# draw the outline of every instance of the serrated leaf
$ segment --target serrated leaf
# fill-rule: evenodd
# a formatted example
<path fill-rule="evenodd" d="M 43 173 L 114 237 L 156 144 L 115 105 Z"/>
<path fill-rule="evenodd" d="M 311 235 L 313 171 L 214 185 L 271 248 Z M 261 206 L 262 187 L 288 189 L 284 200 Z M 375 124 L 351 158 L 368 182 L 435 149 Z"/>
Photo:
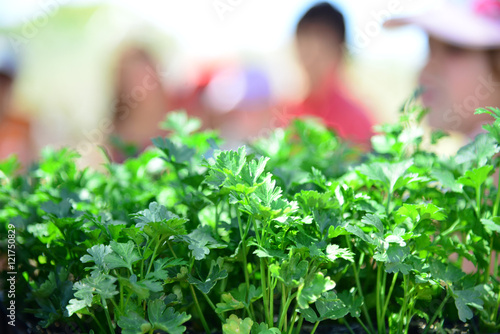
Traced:
<path fill-rule="evenodd" d="M 210 270 L 208 275 L 206 279 L 202 280 L 196 278 L 190 274 L 188 276 L 188 282 L 193 285 L 205 294 L 208 294 L 218 281 L 227 277 L 227 271 L 221 268 L 221 266 L 212 260 Z"/>
<path fill-rule="evenodd" d="M 216 310 L 214 310 L 218 313 L 222 313 L 235 310 L 241 309 L 245 307 L 245 305 L 240 301 L 234 298 L 231 294 L 232 293 L 223 293 L 221 296 L 222 301 L 221 302 L 216 304 Z"/>
<path fill-rule="evenodd" d="M 275 327 L 269 328 L 267 324 L 265 323 L 261 323 L 259 324 L 253 324 L 251 331 L 251 334 L 281 334 L 281 333 L 278 328 Z"/>
<path fill-rule="evenodd" d="M 395 273 L 400 272 L 404 275 L 408 275 L 409 273 L 413 268 L 411 265 L 399 262 L 394 263 L 392 262 L 386 262 L 385 265 L 385 271 L 388 273 Z"/>
<path fill-rule="evenodd" d="M 338 293 L 338 298 L 343 302 L 349 313 L 352 317 L 359 317 L 361 314 L 361 308 L 363 304 L 363 299 L 360 297 L 355 297 L 356 295 L 356 290 L 355 288 L 351 288 L 350 292 L 346 290 L 339 294 Z"/>
<path fill-rule="evenodd" d="M 379 181 L 386 186 L 389 192 L 391 193 L 395 190 L 405 185 L 409 182 L 411 178 L 406 178 L 404 177 L 409 167 L 414 164 L 412 160 L 408 160 L 397 163 L 389 163 L 375 162 L 368 165 L 363 165 L 357 169 L 358 171 L 371 179 Z"/>
<path fill-rule="evenodd" d="M 176 235 L 182 235 L 186 234 L 185 224 L 187 220 L 176 215 L 168 211 L 164 206 L 154 202 L 150 203 L 149 208 L 132 215 L 137 222 L 136 226 L 142 230 L 151 237 L 158 237 L 162 236 L 164 238 Z"/>
<path fill-rule="evenodd" d="M 466 186 L 470 186 L 474 188 L 479 188 L 486 180 L 493 170 L 493 165 L 487 165 L 471 170 L 467 170 L 464 176 L 460 177 L 457 182 Z"/>
<path fill-rule="evenodd" d="M 384 233 L 384 227 L 382 222 L 378 216 L 371 214 L 366 214 L 360 221 L 366 225 L 370 225 L 375 227 L 379 232 Z"/>
<path fill-rule="evenodd" d="M 428 219 L 440 221 L 444 220 L 447 217 L 443 214 L 442 209 L 431 203 L 426 204 L 415 204 L 417 205 L 409 204 L 403 204 L 403 206 L 396 211 L 395 216 L 395 220 L 397 224 L 400 224 L 407 219 L 410 219 L 413 224 L 416 224 L 424 219 Z"/>
<path fill-rule="evenodd" d="M 323 293 L 332 289 L 335 287 L 335 283 L 328 277 L 325 277 L 321 272 L 314 274 L 313 278 L 308 280 L 304 282 L 299 286 L 297 294 L 297 298 L 298 306 L 303 309 L 308 308 L 310 303 L 314 302 L 320 298 Z"/>
<path fill-rule="evenodd" d="M 111 247 L 100 244 L 101 245 L 96 245 L 86 250 L 91 255 L 83 255 L 80 259 L 82 263 L 94 262 L 96 265 L 85 269 L 89 270 L 91 269 L 95 272 L 101 271 L 105 273 L 109 273 L 109 269 L 107 266 L 106 259 L 105 261 L 106 256 L 112 253 Z"/>
<path fill-rule="evenodd" d="M 320 298 L 314 303 L 317 313 L 310 307 L 306 309 L 298 309 L 303 314 L 305 319 L 310 322 L 314 323 L 318 321 L 323 321 L 327 319 L 335 320 L 343 317 L 349 313 L 349 308 L 344 304 L 342 300 L 338 298 L 335 292 L 331 291 L 322 294 Z"/>
<path fill-rule="evenodd" d="M 94 295 L 98 295 L 102 298 L 107 299 L 111 298 L 118 293 L 115 283 L 117 279 L 114 277 L 100 273 L 94 273 L 89 277 L 87 277 L 80 281 L 76 282 L 73 286 L 73 290 L 75 290 L 74 296 L 75 298 L 71 300 L 66 308 L 68 312 L 69 316 L 83 308 L 92 305 L 92 300 Z"/>
<path fill-rule="evenodd" d="M 122 334 L 143 334 L 149 332 L 151 329 L 151 324 L 142 317 L 135 312 L 130 312 L 125 315 L 121 316 L 118 321 L 118 325 L 122 330 Z"/>
<path fill-rule="evenodd" d="M 142 259 L 139 255 L 138 251 L 135 249 L 135 245 L 131 240 L 126 243 L 119 243 L 115 241 L 111 241 L 110 246 L 114 253 L 107 254 L 104 259 L 108 268 L 111 269 L 118 268 L 122 267 L 127 268 L 132 272 L 132 264 Z"/>
<path fill-rule="evenodd" d="M 203 227 L 199 227 L 187 235 L 183 236 L 179 236 L 175 239 L 184 241 L 188 243 L 188 247 L 191 251 L 196 260 L 202 260 L 210 253 L 210 249 L 219 248 L 224 248 L 227 246 L 217 242 L 212 236 L 212 229 L 208 226 Z"/>
<path fill-rule="evenodd" d="M 362 240 L 370 244 L 374 245 L 378 245 L 378 242 L 360 229 L 358 226 L 354 225 L 346 225 L 345 230 L 350 233 L 355 235 L 361 239 Z"/>
<path fill-rule="evenodd" d="M 249 307 L 251 303 L 261 298 L 262 298 L 262 289 L 261 287 L 257 288 L 253 285 L 250 285 L 248 291 L 245 283 L 241 283 L 238 288 L 239 289 L 235 289 L 231 290 L 231 293 L 234 298 L 239 301 L 243 303 L 244 306 Z"/>
<path fill-rule="evenodd" d="M 70 317 L 74 314 L 80 312 L 81 310 L 86 308 L 92 305 L 92 296 L 89 297 L 91 298 L 78 299 L 74 298 L 70 300 L 68 305 L 66 307 L 67 316 Z"/>
<path fill-rule="evenodd" d="M 251 329 L 253 324 L 253 322 L 250 318 L 246 318 L 243 320 L 237 317 L 236 315 L 232 314 L 227 320 L 225 324 L 223 324 L 223 334 L 250 334 Z"/>
<path fill-rule="evenodd" d="M 300 254 L 295 254 L 288 260 L 283 261 L 280 265 L 276 264 L 272 264 L 269 269 L 273 277 L 277 278 L 287 286 L 292 288 L 297 287 L 303 282 L 306 276 L 309 265 L 307 261 L 301 259 Z"/>
<path fill-rule="evenodd" d="M 456 163 L 460 164 L 469 163 L 473 163 L 480 167 L 485 166 L 488 162 L 494 155 L 500 151 L 500 147 L 498 145 L 496 140 L 488 133 L 484 133 L 479 135 L 475 137 L 474 141 L 460 149 L 455 157 Z"/>
<path fill-rule="evenodd" d="M 453 296 L 455 300 L 455 304 L 459 313 L 459 317 L 462 322 L 466 322 L 468 320 L 472 319 L 473 313 L 470 307 L 473 307 L 479 310 L 482 310 L 483 302 L 479 293 L 479 292 L 473 289 L 468 289 L 466 290 L 461 290 L 457 291 L 457 290 L 452 291 Z"/>
<path fill-rule="evenodd" d="M 180 326 L 191 318 L 191 316 L 184 313 L 179 313 L 175 311 L 172 307 L 167 308 L 163 300 L 158 299 L 153 301 L 149 301 L 147 310 L 149 322 L 151 323 L 152 329 L 157 330 L 161 330 L 165 331 L 170 334 L 180 334 L 186 330 L 186 326 Z"/>
<path fill-rule="evenodd" d="M 328 245 L 326 249 L 326 255 L 329 260 L 334 261 L 340 258 L 344 259 L 351 262 L 354 262 L 354 253 L 350 251 L 351 250 L 345 248 L 341 248 L 337 245 Z"/>
<path fill-rule="evenodd" d="M 431 176 L 432 176 L 438 181 L 442 184 L 442 186 L 455 192 L 461 193 L 463 190 L 463 186 L 457 182 L 452 172 L 451 172 L 447 170 L 432 170 L 431 172 Z"/>
<path fill-rule="evenodd" d="M 157 137 L 152 139 L 152 143 L 158 148 L 163 151 L 166 157 L 165 158 L 166 161 L 177 164 L 182 164 L 184 165 L 191 161 L 196 152 L 196 150 L 185 145 L 180 143 L 174 142 L 168 138 Z"/>
<path fill-rule="evenodd" d="M 458 281 L 466 275 L 461 269 L 456 267 L 451 264 L 445 264 L 435 260 L 430 262 L 430 271 L 433 277 L 444 281 L 450 283 L 454 283 Z"/>
<path fill-rule="evenodd" d="M 494 217 L 491 219 L 481 219 L 481 223 L 482 223 L 488 235 L 492 235 L 492 233 L 500 233 L 500 217 Z"/>
<path fill-rule="evenodd" d="M 242 146 L 236 151 L 223 151 L 218 153 L 213 163 L 210 167 L 208 175 L 205 182 L 215 187 L 219 187 L 224 185 L 229 175 L 235 177 L 239 175 L 244 166 L 246 162 L 246 147 Z"/>
<path fill-rule="evenodd" d="M 50 272 L 47 279 L 37 288 L 33 289 L 32 293 L 37 297 L 40 298 L 46 298 L 50 296 L 54 291 L 57 287 L 56 277 L 54 272 Z"/>
<path fill-rule="evenodd" d="M 163 258 L 155 260 L 153 265 L 154 269 L 145 277 L 148 279 L 152 279 L 165 280 L 169 278 L 169 274 L 166 269 L 171 267 L 187 265 L 188 263 L 184 260 L 179 258 L 173 259 L 175 258 Z"/>

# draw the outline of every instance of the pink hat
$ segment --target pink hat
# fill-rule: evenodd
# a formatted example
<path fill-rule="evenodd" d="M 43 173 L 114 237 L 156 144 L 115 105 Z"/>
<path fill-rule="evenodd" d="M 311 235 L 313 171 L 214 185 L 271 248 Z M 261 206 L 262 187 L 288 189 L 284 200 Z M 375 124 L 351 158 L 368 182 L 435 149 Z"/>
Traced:
<path fill-rule="evenodd" d="M 447 0 L 442 5 L 434 8 L 419 15 L 408 17 L 394 18 L 384 23 L 384 27 L 395 27 L 410 24 L 414 24 L 420 27 L 430 35 L 445 42 L 461 47 L 472 49 L 500 49 L 500 0 L 479 0 L 467 1 Z"/>

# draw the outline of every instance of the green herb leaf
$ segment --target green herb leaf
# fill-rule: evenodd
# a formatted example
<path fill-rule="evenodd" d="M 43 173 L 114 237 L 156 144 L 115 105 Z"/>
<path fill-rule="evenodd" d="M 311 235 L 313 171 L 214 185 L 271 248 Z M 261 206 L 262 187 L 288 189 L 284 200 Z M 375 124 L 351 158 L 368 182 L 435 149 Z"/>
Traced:
<path fill-rule="evenodd" d="M 341 248 L 337 245 L 328 245 L 326 249 L 326 254 L 328 259 L 332 261 L 334 261 L 339 258 L 341 258 L 351 262 L 354 262 L 354 253 L 350 251 L 351 250 L 345 248 Z"/>
<path fill-rule="evenodd" d="M 235 310 L 241 309 L 245 307 L 245 305 L 240 301 L 234 298 L 231 294 L 232 293 L 223 293 L 221 296 L 222 302 L 216 304 L 216 310 L 214 310 L 218 313 L 222 313 Z"/>
<path fill-rule="evenodd" d="M 161 237 L 165 238 L 176 235 L 181 235 L 186 234 L 185 224 L 187 220 L 176 215 L 168 211 L 164 206 L 152 201 L 149 206 L 149 209 L 144 210 L 137 213 L 133 216 L 137 222 L 136 226 L 142 230 L 151 237 Z"/>
<path fill-rule="evenodd" d="M 122 330 L 122 334 L 143 334 L 149 332 L 151 329 L 151 324 L 142 317 L 135 312 L 130 312 L 125 315 L 120 317 L 118 321 L 118 325 Z"/>
<path fill-rule="evenodd" d="M 134 242 L 130 241 L 126 243 L 119 243 L 113 240 L 110 245 L 114 253 L 107 254 L 104 259 L 108 268 L 111 269 L 118 268 L 122 267 L 127 268 L 132 272 L 132 265 L 141 259 L 138 252 L 135 248 Z"/>
<path fill-rule="evenodd" d="M 474 141 L 460 149 L 455 157 L 455 162 L 459 164 L 472 163 L 478 167 L 485 166 L 488 162 L 494 155 L 500 151 L 500 147 L 499 147 L 497 142 L 491 135 L 486 133 L 487 134 L 481 134 L 475 137 Z"/>
<path fill-rule="evenodd" d="M 250 318 L 246 318 L 243 320 L 237 317 L 236 315 L 232 314 L 227 320 L 225 324 L 223 326 L 223 334 L 250 334 L 251 329 L 253 324 L 253 322 Z"/>
<path fill-rule="evenodd" d="M 297 298 L 298 306 L 303 309 L 309 308 L 309 304 L 314 302 L 320 298 L 323 293 L 332 289 L 335 287 L 335 283 L 328 277 L 325 277 L 320 271 L 313 276 L 301 284 L 298 289 Z"/>
<path fill-rule="evenodd" d="M 105 261 L 106 256 L 112 253 L 112 250 L 110 246 L 106 246 L 101 244 L 102 245 L 96 245 L 91 248 L 87 249 L 87 252 L 91 255 L 85 255 L 80 258 L 82 263 L 93 262 L 95 263 L 95 265 L 86 269 L 89 270 L 93 269 L 93 272 L 97 272 L 101 271 L 108 274 L 110 268 L 108 268 L 106 260 Z"/>
<path fill-rule="evenodd" d="M 212 260 L 210 270 L 208 275 L 205 280 L 201 280 L 194 277 L 190 274 L 188 276 L 188 282 L 193 285 L 205 294 L 208 294 L 218 281 L 227 277 L 227 271 L 224 269 L 222 269 L 222 264 Z"/>
<path fill-rule="evenodd" d="M 274 327 L 270 328 L 267 327 L 269 326 L 265 323 L 261 323 L 257 325 L 255 322 L 251 330 L 251 334 L 281 334 L 281 333 L 278 328 Z"/>
<path fill-rule="evenodd" d="M 466 290 L 452 291 L 453 296 L 455 300 L 455 304 L 459 313 L 459 317 L 462 322 L 466 322 L 468 320 L 472 319 L 473 313 L 470 307 L 473 307 L 482 311 L 483 301 L 480 297 L 481 297 L 479 292 L 473 289 L 468 289 Z"/>
<path fill-rule="evenodd" d="M 269 265 L 269 269 L 273 277 L 277 278 L 281 281 L 288 287 L 294 288 L 299 286 L 304 280 L 306 276 L 309 265 L 307 261 L 301 259 L 300 254 L 295 254 L 288 260 L 284 260 L 280 265 L 276 264 Z"/>
<path fill-rule="evenodd" d="M 175 311 L 172 307 L 167 308 L 163 300 L 157 299 L 158 300 L 148 301 L 148 317 L 153 329 L 157 330 L 161 330 L 165 331 L 170 334 L 181 334 L 186 330 L 186 326 L 181 326 L 184 322 L 188 321 L 191 317 L 185 313 L 179 313 Z"/>
<path fill-rule="evenodd" d="M 474 188 L 479 188 L 486 180 L 493 170 L 493 166 L 487 165 L 475 169 L 466 171 L 465 175 L 459 178 L 457 182 L 466 186 L 470 186 Z"/>

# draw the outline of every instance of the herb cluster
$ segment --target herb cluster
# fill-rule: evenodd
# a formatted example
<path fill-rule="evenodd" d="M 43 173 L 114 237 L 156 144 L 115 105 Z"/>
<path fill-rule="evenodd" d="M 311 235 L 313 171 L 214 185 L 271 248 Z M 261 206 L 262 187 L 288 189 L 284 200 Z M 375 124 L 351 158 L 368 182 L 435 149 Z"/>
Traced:
<path fill-rule="evenodd" d="M 200 123 L 180 113 L 172 113 L 162 126 L 172 133 L 166 138 L 153 139 L 154 148 L 122 164 L 107 163 L 105 172 L 76 168 L 77 154 L 70 150 L 45 150 L 39 163 L 22 175 L 17 175 L 18 164 L 15 157 L 0 163 L 0 230 L 5 234 L 9 223 L 16 226 L 18 294 L 28 297 L 21 301 L 25 323 L 38 323 L 37 329 L 69 327 L 73 332 L 124 333 L 182 333 L 188 331 L 259 334 L 315 332 L 320 323 L 340 323 L 353 333 L 356 326 L 368 333 L 407 333 L 417 319 L 426 326 L 420 332 L 443 332 L 447 321 L 467 322 L 472 331 L 484 333 L 500 330 L 498 269 L 500 193 L 496 184 L 500 135 L 500 109 L 483 109 L 478 112 L 490 113 L 496 121 L 485 126 L 486 132 L 448 159 L 423 150 L 423 132 L 418 125 L 425 111 L 409 103 L 402 109 L 400 123 L 382 126 L 372 140 L 374 151 L 366 155 L 345 145 L 335 135 L 314 121 L 297 121 L 287 129 L 277 129 L 270 137 L 234 151 L 221 151 L 216 133 L 198 131 Z M 473 263 L 474 269 L 464 273 L 465 262 Z M 443 135 L 434 132 L 433 143 Z"/>

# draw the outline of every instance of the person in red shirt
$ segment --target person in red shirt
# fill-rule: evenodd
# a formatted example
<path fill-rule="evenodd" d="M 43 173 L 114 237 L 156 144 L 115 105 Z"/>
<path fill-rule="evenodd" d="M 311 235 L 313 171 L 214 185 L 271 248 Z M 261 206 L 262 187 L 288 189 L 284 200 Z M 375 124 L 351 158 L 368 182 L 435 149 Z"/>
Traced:
<path fill-rule="evenodd" d="M 309 9 L 299 21 L 296 30 L 296 42 L 299 59 L 309 82 L 309 94 L 301 103 L 287 107 L 288 118 L 303 117 L 308 116 L 320 118 L 326 126 L 334 130 L 338 135 L 344 139 L 366 147 L 370 147 L 370 139 L 373 134 L 372 129 L 373 124 L 368 112 L 350 98 L 341 80 L 345 45 L 345 25 L 343 15 L 329 3 L 324 2 L 316 5 Z"/>
<path fill-rule="evenodd" d="M 31 127 L 30 120 L 25 117 L 13 107 L 12 94 L 13 86 L 16 75 L 16 60 L 14 55 L 7 49 L 0 49 L 0 161 L 6 159 L 13 154 L 17 155 L 18 159 L 25 168 L 34 159 L 34 147 L 31 135 Z"/>

